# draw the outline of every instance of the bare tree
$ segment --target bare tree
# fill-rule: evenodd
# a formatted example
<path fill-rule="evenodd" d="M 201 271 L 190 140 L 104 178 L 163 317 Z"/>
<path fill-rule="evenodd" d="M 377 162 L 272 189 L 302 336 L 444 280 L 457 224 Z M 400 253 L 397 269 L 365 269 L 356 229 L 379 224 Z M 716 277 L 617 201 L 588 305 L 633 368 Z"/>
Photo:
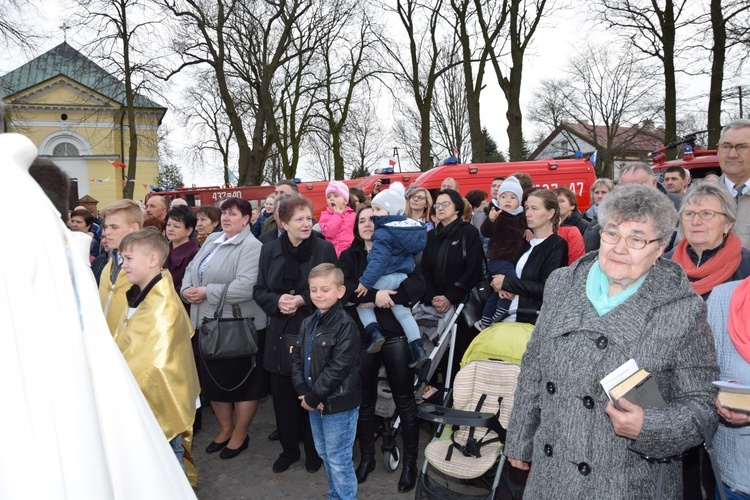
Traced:
<path fill-rule="evenodd" d="M 38 10 L 34 3 L 29 1 L 15 0 L 0 0 L 0 47 L 8 48 L 12 46 L 19 47 L 23 50 L 26 51 L 36 48 L 36 43 L 40 38 L 35 34 L 33 29 L 25 24 L 22 18 L 22 13 L 31 9 L 38 15 Z"/>
<path fill-rule="evenodd" d="M 543 126 L 545 132 L 550 133 L 565 121 L 570 119 L 567 102 L 569 93 L 569 80 L 562 78 L 542 79 L 540 86 L 533 91 L 531 102 L 528 113 L 529 120 L 539 123 Z"/>
<path fill-rule="evenodd" d="M 550 86 L 549 95 L 564 88 L 564 107 L 560 112 L 561 116 L 568 117 L 584 129 L 590 142 L 604 146 L 600 159 L 600 174 L 612 178 L 614 158 L 623 153 L 638 136 L 644 132 L 644 124 L 651 123 L 659 108 L 655 101 L 659 96 L 653 96 L 653 83 L 648 68 L 638 62 L 632 52 L 614 53 L 604 46 L 593 46 L 570 61 L 570 76 L 566 83 L 555 80 L 545 80 L 542 84 Z M 571 144 L 571 152 L 581 149 L 581 144 Z M 544 86 L 539 92 L 545 93 Z"/>
<path fill-rule="evenodd" d="M 139 142 L 136 117 L 136 95 L 146 91 L 157 92 L 153 76 L 161 71 L 157 29 L 159 21 L 152 8 L 152 4 L 146 0 L 75 0 L 78 8 L 70 22 L 84 30 L 93 32 L 89 46 L 92 56 L 105 66 L 111 72 L 123 78 L 124 83 L 125 111 L 128 127 L 127 181 L 123 186 L 123 198 L 133 199 L 134 181 L 136 177 Z"/>
<path fill-rule="evenodd" d="M 338 10 L 343 13 L 332 29 L 328 29 L 319 46 L 322 62 L 322 91 L 320 119 L 325 125 L 326 131 L 331 137 L 331 144 L 334 167 L 334 179 L 343 179 L 345 175 L 344 146 L 343 141 L 346 128 L 350 120 L 350 114 L 358 88 L 380 72 L 373 63 L 377 55 L 377 40 L 369 14 L 358 2 L 348 5 L 341 5 Z"/>
<path fill-rule="evenodd" d="M 344 131 L 344 137 L 342 141 L 345 164 L 350 167 L 346 173 L 349 178 L 355 178 L 367 175 L 370 170 L 385 156 L 387 137 L 384 133 L 377 117 L 373 93 L 368 87 L 357 99 L 358 105 L 351 108 L 350 117 Z"/>
<path fill-rule="evenodd" d="M 499 8 L 494 0 L 474 0 L 477 5 L 478 23 L 499 85 L 507 102 L 507 110 L 509 150 L 510 161 L 518 161 L 524 158 L 524 145 L 520 99 L 524 57 L 542 19 L 553 12 L 554 0 L 503 0 L 502 7 L 497 14 Z M 492 37 L 497 21 L 492 21 L 499 16 L 501 20 L 507 18 L 507 37 Z M 502 54 L 507 41 L 511 64 L 506 66 L 502 64 Z M 494 17 L 485 13 L 496 13 Z"/>
<path fill-rule="evenodd" d="M 750 33 L 747 23 L 747 13 L 750 9 L 750 3 L 746 0 L 711 0 L 708 19 L 711 33 L 711 58 L 712 64 L 710 78 L 710 87 L 708 107 L 707 127 L 709 131 L 708 140 L 708 146 L 713 147 L 718 143 L 722 122 L 721 116 L 722 112 L 724 76 L 728 50 L 734 45 L 742 44 L 743 33 Z"/>
<path fill-rule="evenodd" d="M 400 44 L 383 36 L 381 46 L 389 56 L 392 65 L 398 68 L 392 73 L 413 99 L 414 107 L 398 105 L 405 119 L 397 120 L 395 131 L 396 136 L 405 139 L 414 132 L 417 136 L 416 141 L 410 144 L 418 144 L 418 154 L 414 160 L 421 170 L 427 170 L 433 166 L 431 137 L 431 112 L 436 85 L 439 77 L 450 68 L 439 64 L 442 52 L 446 50 L 438 38 L 446 24 L 442 22 L 440 12 L 443 6 L 443 0 L 431 0 L 422 3 L 418 0 L 397 0 L 395 9 L 400 25 L 409 42 L 405 54 L 401 51 Z M 414 156 L 412 148 L 409 148 L 409 156 Z"/>
<path fill-rule="evenodd" d="M 676 140 L 677 113 L 676 59 L 680 51 L 677 40 L 678 31 L 691 22 L 687 17 L 688 0 L 600 0 L 599 11 L 601 16 L 611 28 L 615 28 L 622 36 L 628 39 L 633 47 L 646 56 L 660 61 L 662 68 L 664 91 L 665 142 Z"/>
<path fill-rule="evenodd" d="M 188 126 L 191 138 L 196 142 L 190 147 L 189 153 L 194 163 L 204 168 L 212 163 L 215 157 L 220 158 L 224 185 L 228 185 L 230 181 L 229 177 L 230 165 L 236 150 L 234 130 L 231 126 L 224 106 L 224 102 L 216 91 L 218 86 L 213 72 L 205 69 L 192 72 L 195 83 L 185 89 L 182 100 L 184 104 L 178 111 Z"/>
<path fill-rule="evenodd" d="M 485 138 L 483 134 L 481 142 L 483 146 L 482 154 L 477 158 L 474 151 L 475 141 L 470 135 L 469 103 L 470 99 L 465 92 L 465 69 L 457 66 L 444 73 L 437 83 L 432 109 L 433 131 L 433 143 L 439 152 L 444 151 L 448 157 L 453 154 L 454 148 L 463 156 L 471 159 L 472 163 L 484 163 L 486 155 L 484 149 Z"/>
<path fill-rule="evenodd" d="M 508 11 L 505 7 L 507 2 L 483 2 L 471 0 L 451 0 L 454 27 L 461 49 L 461 64 L 463 71 L 463 81 L 465 96 L 467 121 L 471 139 L 472 161 L 476 163 L 485 163 L 485 137 L 482 131 L 480 115 L 480 98 L 481 92 L 484 87 L 484 74 L 490 51 L 502 33 L 507 19 Z M 490 26 L 485 36 L 477 35 L 476 30 L 477 16 Z"/>

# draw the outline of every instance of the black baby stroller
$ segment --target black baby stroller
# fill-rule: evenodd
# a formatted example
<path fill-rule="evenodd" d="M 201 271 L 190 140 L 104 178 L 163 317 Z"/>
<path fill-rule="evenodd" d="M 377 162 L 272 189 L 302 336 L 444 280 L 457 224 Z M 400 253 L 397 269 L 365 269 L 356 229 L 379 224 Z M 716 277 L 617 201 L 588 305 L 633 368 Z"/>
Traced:
<path fill-rule="evenodd" d="M 456 323 L 463 307 L 461 303 L 455 310 L 452 306 L 445 314 L 436 314 L 428 308 L 423 308 L 418 304 L 413 309 L 413 314 L 419 325 L 426 350 L 429 354 L 430 362 L 424 365 L 428 369 L 422 370 L 415 376 L 415 396 L 418 405 L 425 399 L 429 399 L 435 395 L 435 389 L 426 388 L 426 382 L 432 378 L 443 356 L 447 351 L 449 355 L 446 381 L 450 381 L 451 376 L 450 369 L 453 359 L 453 351 L 452 347 L 455 343 Z M 383 463 L 386 471 L 393 472 L 399 468 L 401 457 L 401 450 L 397 443 L 396 438 L 400 422 L 387 379 L 385 368 L 381 367 L 379 372 L 378 391 L 378 399 L 376 403 L 375 414 L 384 419 L 381 433 L 382 441 L 381 450 L 383 454 Z"/>

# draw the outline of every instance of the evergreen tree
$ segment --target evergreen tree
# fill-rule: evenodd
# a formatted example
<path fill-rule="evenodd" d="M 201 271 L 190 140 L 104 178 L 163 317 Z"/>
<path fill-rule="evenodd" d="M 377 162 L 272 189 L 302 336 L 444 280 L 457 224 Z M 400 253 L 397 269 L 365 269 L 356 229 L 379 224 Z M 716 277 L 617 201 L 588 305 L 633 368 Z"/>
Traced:
<path fill-rule="evenodd" d="M 160 187 L 178 187 L 184 185 L 181 169 L 177 164 L 171 163 L 166 164 L 161 164 L 159 167 L 158 176 L 155 183 Z"/>
<path fill-rule="evenodd" d="M 505 155 L 501 152 L 498 149 L 497 143 L 495 141 L 490 135 L 486 127 L 483 127 L 482 132 L 484 136 L 485 148 L 485 154 L 486 162 L 491 163 L 499 162 L 503 162 L 507 161 Z"/>

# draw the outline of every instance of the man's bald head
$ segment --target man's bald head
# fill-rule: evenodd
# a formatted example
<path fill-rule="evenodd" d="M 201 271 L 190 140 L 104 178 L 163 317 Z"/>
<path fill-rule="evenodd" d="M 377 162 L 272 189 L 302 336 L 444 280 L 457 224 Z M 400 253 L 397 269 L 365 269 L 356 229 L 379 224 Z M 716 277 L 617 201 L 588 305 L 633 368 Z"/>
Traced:
<path fill-rule="evenodd" d="M 163 220 L 165 219 L 168 211 L 168 204 L 166 199 L 163 196 L 157 195 L 150 197 L 146 204 L 146 212 L 149 217 L 154 217 Z"/>

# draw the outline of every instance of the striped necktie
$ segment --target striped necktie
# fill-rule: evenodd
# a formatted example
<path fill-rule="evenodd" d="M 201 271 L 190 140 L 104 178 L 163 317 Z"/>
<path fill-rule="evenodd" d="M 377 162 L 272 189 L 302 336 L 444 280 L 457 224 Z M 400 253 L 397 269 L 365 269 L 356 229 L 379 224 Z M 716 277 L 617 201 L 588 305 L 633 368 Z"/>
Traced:
<path fill-rule="evenodd" d="M 734 188 L 737 194 L 736 194 L 735 198 L 737 205 L 739 202 L 739 200 L 745 190 L 746 186 L 747 185 L 743 183 L 741 184 L 736 184 L 735 183 Z"/>

